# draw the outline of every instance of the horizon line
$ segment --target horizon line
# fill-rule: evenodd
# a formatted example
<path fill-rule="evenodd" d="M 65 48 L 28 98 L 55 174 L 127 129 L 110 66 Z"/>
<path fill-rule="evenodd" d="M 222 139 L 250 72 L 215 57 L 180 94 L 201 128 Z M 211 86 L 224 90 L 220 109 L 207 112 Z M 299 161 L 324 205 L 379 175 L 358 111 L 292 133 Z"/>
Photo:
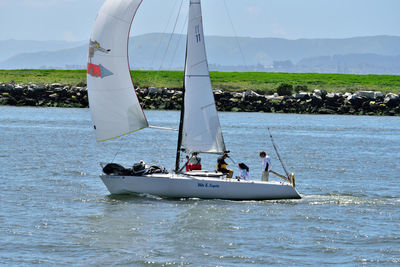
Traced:
<path fill-rule="evenodd" d="M 360 38 L 383 37 L 393 37 L 400 38 L 400 35 L 380 34 L 382 35 L 371 35 L 347 37 L 329 37 L 307 38 L 297 38 L 275 37 L 262 37 L 244 36 L 240 36 L 234 37 L 236 36 L 213 35 L 204 35 L 207 37 L 234 38 L 241 38 L 264 39 L 280 39 L 292 41 L 303 40 L 340 40 Z M 54 39 L 40 40 L 28 39 L 17 39 L 13 38 L 5 39 L 0 39 L 0 42 L 7 41 L 22 41 L 45 42 L 59 42 L 74 43 L 78 43 L 87 42 L 90 38 L 89 36 L 87 40 L 78 40 L 72 41 L 73 40 Z M 165 35 L 169 35 L 172 33 L 151 32 L 153 33 L 147 33 L 130 35 L 129 39 L 130 38 L 138 37 L 148 35 L 161 34 Z M 187 34 L 173 33 L 175 35 L 185 35 Z"/>

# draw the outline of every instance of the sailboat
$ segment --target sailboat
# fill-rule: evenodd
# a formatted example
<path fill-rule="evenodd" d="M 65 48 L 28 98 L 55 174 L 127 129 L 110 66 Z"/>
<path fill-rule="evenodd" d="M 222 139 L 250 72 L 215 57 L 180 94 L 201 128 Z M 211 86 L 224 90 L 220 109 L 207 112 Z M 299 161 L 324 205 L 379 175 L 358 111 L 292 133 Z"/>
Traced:
<path fill-rule="evenodd" d="M 174 173 L 131 174 L 101 174 L 100 177 L 111 194 L 148 194 L 170 198 L 189 198 L 245 200 L 288 199 L 298 199 L 300 195 L 294 185 L 293 181 L 269 181 L 269 182 L 228 178 L 221 173 L 213 171 L 193 171 L 183 172 L 180 164 L 182 152 L 189 153 L 206 153 L 223 154 L 226 150 L 211 85 L 204 41 L 201 5 L 200 0 L 190 0 L 185 65 L 183 93 L 183 102 L 180 119 L 176 156 L 176 164 Z M 99 12 L 92 31 L 89 46 L 89 54 L 87 66 L 87 84 L 91 116 L 97 141 L 107 141 L 149 127 L 151 128 L 141 107 L 132 82 L 128 60 L 128 43 L 130 31 L 133 19 L 143 0 L 106 0 Z"/>

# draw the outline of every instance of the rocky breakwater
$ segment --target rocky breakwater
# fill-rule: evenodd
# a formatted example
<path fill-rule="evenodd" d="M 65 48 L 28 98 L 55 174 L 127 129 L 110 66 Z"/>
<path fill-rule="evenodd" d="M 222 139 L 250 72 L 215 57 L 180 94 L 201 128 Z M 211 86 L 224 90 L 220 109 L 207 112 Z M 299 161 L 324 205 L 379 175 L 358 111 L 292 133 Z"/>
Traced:
<path fill-rule="evenodd" d="M 384 94 L 380 92 L 366 91 L 359 91 L 353 94 L 349 93 L 342 94 L 340 93 L 328 93 L 324 90 L 314 90 L 314 93 L 302 92 L 287 96 L 279 96 L 278 94 L 270 95 L 260 95 L 254 92 L 233 93 L 220 91 L 214 92 L 216 100 L 220 110 L 233 111 L 252 111 L 256 112 L 261 111 L 265 112 L 288 113 L 326 114 L 340 114 L 363 115 L 400 115 L 400 99 L 398 95 L 390 93 Z"/>
<path fill-rule="evenodd" d="M 58 84 L 58 83 L 42 85 L 37 85 L 32 83 L 26 84 L 16 84 L 12 83 L 4 84 L 0 84 L 0 105 L 27 106 L 57 107 L 88 107 L 88 99 L 86 87 L 82 86 L 83 87 Z"/>
<path fill-rule="evenodd" d="M 400 116 L 400 99 L 398 95 L 392 93 L 384 94 L 380 92 L 366 91 L 359 91 L 355 93 L 328 93 L 324 90 L 314 90 L 314 92 L 301 92 L 286 96 L 272 95 L 262 95 L 252 91 L 238 92 L 231 92 L 216 89 L 214 92 L 215 100 L 219 111 L 247 112 L 303 113 L 312 114 L 341 114 L 364 115 L 396 115 Z M 0 104 L 5 105 L 28 106 L 63 107 L 88 107 L 88 102 L 87 91 L 85 85 L 76 86 L 57 84 L 58 83 L 45 85 L 2 83 L 0 86 Z M 173 89 L 148 87 L 150 88 L 137 88 L 136 92 L 144 109 L 179 110 L 181 106 L 182 98 L 181 88 Z"/>

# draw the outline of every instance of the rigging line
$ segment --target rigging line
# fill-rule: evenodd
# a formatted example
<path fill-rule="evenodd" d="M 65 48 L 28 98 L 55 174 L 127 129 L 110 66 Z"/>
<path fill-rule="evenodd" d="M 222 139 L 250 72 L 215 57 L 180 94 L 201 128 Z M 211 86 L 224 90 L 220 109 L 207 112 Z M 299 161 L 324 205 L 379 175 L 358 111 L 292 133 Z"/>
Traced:
<path fill-rule="evenodd" d="M 226 0 L 223 0 L 225 6 L 226 12 L 228 16 L 230 23 L 234 33 L 236 42 L 237 42 L 239 49 L 239 50 L 241 54 L 244 65 L 245 65 L 247 69 L 248 67 L 242 48 L 241 45 L 240 45 L 238 37 L 232 21 L 232 19 L 230 15 L 228 7 L 226 3 Z"/>
<path fill-rule="evenodd" d="M 161 37 L 157 46 L 156 53 L 153 54 L 153 57 L 150 66 L 152 67 L 154 63 L 155 59 L 157 55 L 160 50 L 163 38 L 164 37 Z M 165 34 L 170 23 L 172 16 L 169 16 L 168 20 L 163 31 L 163 34 Z M 173 5 L 171 10 L 169 14 L 172 14 L 178 2 L 179 1 L 175 1 L 175 4 Z"/>
<path fill-rule="evenodd" d="M 179 169 L 177 173 L 181 173 L 183 169 L 187 166 L 189 162 L 193 157 L 193 155 L 189 158 L 187 158 L 185 164 Z M 182 162 L 183 162 L 182 158 L 181 161 Z"/>
<path fill-rule="evenodd" d="M 178 129 L 164 127 L 154 126 L 149 125 L 149 128 L 161 130 L 176 131 L 178 131 Z"/>
<path fill-rule="evenodd" d="M 289 176 L 289 174 L 281 158 L 275 143 L 274 141 L 271 133 L 269 127 L 267 128 L 270 136 L 270 138 L 274 148 L 279 160 L 280 161 L 285 172 L 288 178 Z"/>
<path fill-rule="evenodd" d="M 121 140 L 121 144 L 119 148 L 115 154 L 111 162 L 112 163 L 114 163 L 114 161 L 116 157 L 119 153 L 122 148 L 122 147 L 124 144 L 123 140 L 124 140 L 125 135 L 123 136 L 122 136 Z"/>
<path fill-rule="evenodd" d="M 171 41 L 176 28 L 180 13 L 181 13 L 182 6 L 183 4 L 183 0 L 182 0 L 179 8 L 177 16 L 175 21 L 174 26 L 169 39 L 168 42 L 167 47 L 163 56 L 162 59 L 159 69 L 156 75 L 155 80 L 157 80 L 161 69 L 166 57 Z"/>
<path fill-rule="evenodd" d="M 230 156 L 227 157 L 236 165 L 237 164 L 235 160 Z"/>
<path fill-rule="evenodd" d="M 180 46 L 180 42 L 182 38 L 184 35 L 184 31 L 185 27 L 188 22 L 188 15 L 187 13 L 185 20 L 185 21 L 179 35 L 179 38 L 176 46 L 171 60 L 169 65 L 168 69 L 171 69 L 171 67 L 177 51 Z"/>

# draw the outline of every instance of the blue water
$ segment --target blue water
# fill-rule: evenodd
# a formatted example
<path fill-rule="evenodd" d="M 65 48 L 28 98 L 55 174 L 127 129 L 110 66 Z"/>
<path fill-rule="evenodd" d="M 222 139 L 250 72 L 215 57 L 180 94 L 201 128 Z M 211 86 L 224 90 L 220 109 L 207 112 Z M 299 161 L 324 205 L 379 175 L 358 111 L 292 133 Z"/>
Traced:
<path fill-rule="evenodd" d="M 297 187 L 303 196 L 301 200 L 266 201 L 170 200 L 156 197 L 110 196 L 98 176 L 101 171 L 97 162 L 113 160 L 129 165 L 140 160 L 172 168 L 175 160 L 176 133 L 149 129 L 115 140 L 103 143 L 95 143 L 88 109 L 25 108 L 0 106 L 0 265 L 11 266 L 49 265 L 54 266 L 140 265 L 145 266 L 191 265 L 196 266 L 260 266 L 271 265 L 294 266 L 347 265 L 392 266 L 400 264 L 400 117 L 377 117 L 244 113 L 221 113 L 220 117 L 226 143 L 234 161 L 249 164 L 252 179 L 260 179 L 261 163 L 257 153 L 264 149 L 271 155 L 275 171 L 283 172 L 267 134 L 267 126 L 270 128 L 287 168 L 296 174 Z M 177 128 L 179 116 L 178 112 L 146 111 L 147 117 L 152 125 Z M 202 155 L 204 166 L 212 169 L 215 165 L 215 155 Z"/>

